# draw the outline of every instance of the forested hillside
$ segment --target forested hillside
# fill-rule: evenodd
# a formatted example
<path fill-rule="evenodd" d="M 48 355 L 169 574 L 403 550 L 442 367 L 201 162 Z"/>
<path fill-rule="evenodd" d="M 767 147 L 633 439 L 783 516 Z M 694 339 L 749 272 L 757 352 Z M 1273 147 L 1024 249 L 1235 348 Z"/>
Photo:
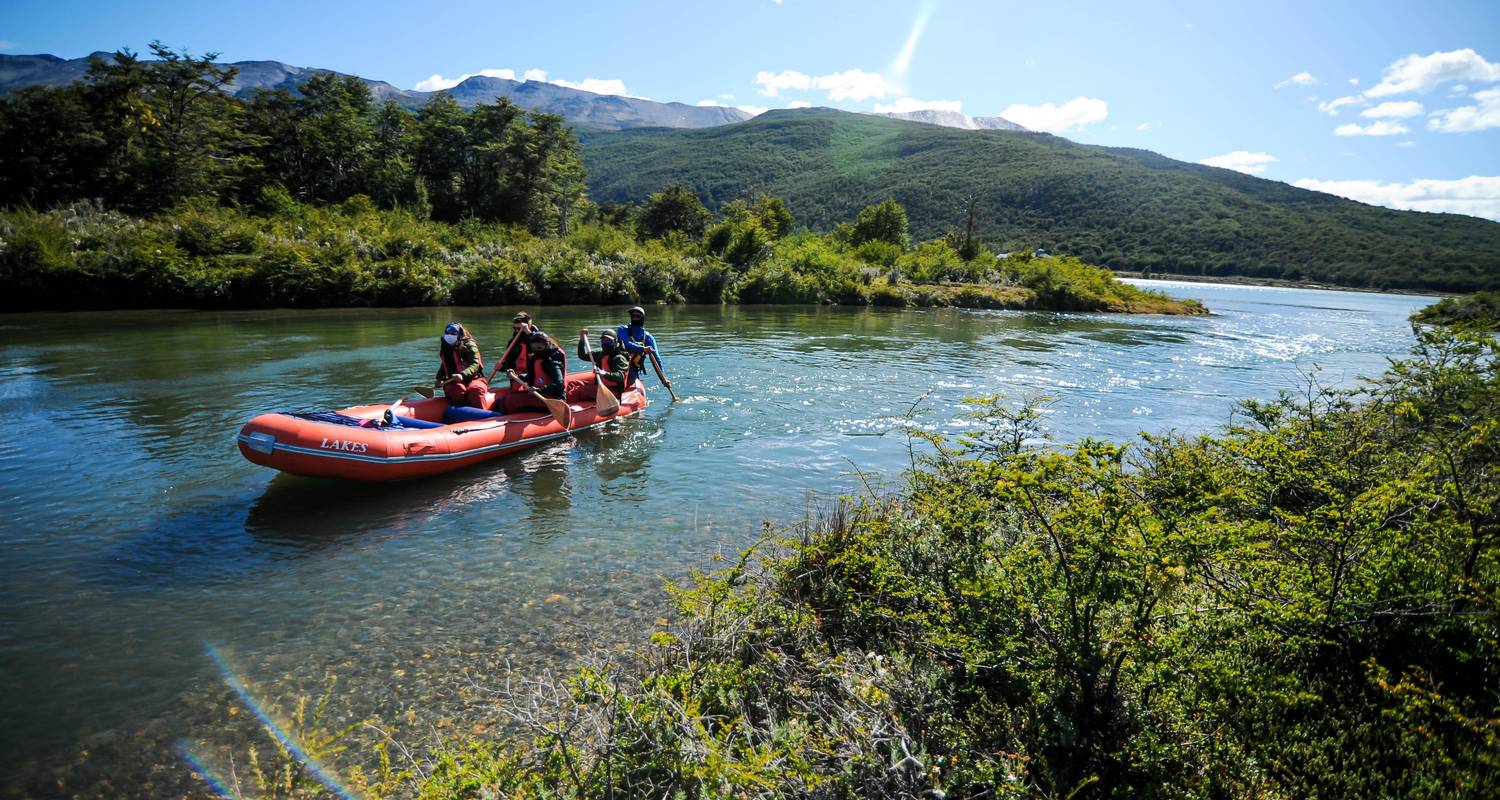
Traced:
<path fill-rule="evenodd" d="M 711 206 L 758 192 L 784 197 L 797 219 L 815 229 L 827 229 L 881 198 L 893 197 L 908 209 L 914 237 L 929 238 L 966 227 L 972 202 L 975 235 L 1001 252 L 1036 247 L 1069 253 L 1110 268 L 1192 275 L 1234 275 L 1323 281 L 1347 286 L 1460 291 L 1500 287 L 1500 224 L 1466 216 L 1389 210 L 1226 170 L 1177 161 L 1146 151 L 1085 145 L 1047 134 L 1007 131 L 965 131 L 824 109 L 769 112 L 745 123 L 698 130 L 579 131 L 592 198 L 598 203 L 635 201 L 680 179 Z"/>

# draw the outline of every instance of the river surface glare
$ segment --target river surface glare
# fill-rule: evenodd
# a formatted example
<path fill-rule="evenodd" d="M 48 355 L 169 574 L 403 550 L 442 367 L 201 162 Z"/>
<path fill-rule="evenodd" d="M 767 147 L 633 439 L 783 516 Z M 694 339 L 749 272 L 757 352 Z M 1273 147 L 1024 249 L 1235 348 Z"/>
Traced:
<path fill-rule="evenodd" d="M 318 696 L 337 677 L 330 713 L 343 720 L 375 719 L 413 741 L 487 730 L 499 720 L 490 689 L 507 664 L 525 673 L 562 669 L 589 652 L 635 646 L 670 613 L 662 581 L 681 579 L 757 539 L 765 521 L 786 524 L 868 480 L 892 483 L 909 463 L 909 426 L 956 433 L 965 396 L 1050 394 L 1049 430 L 1062 443 L 1088 436 L 1128 440 L 1140 431 L 1208 433 L 1229 421 L 1237 401 L 1304 387 L 1313 372 L 1325 384 L 1352 385 L 1413 343 L 1406 316 L 1434 298 L 1292 289 L 1142 281 L 1179 297 L 1201 298 L 1215 314 L 1198 318 L 944 310 L 686 306 L 652 308 L 648 319 L 681 402 L 673 404 L 651 376 L 645 415 L 441 478 L 387 485 L 361 485 L 279 476 L 242 460 L 233 440 L 242 422 L 263 411 L 335 408 L 399 398 L 404 386 L 431 380 L 442 325 L 455 318 L 477 334 L 488 360 L 504 350 L 512 308 L 0 315 L 0 575 L 0 795 L 213 796 L 189 765 L 193 759 L 224 775 L 264 734 L 234 681 L 273 718 L 284 719 L 298 695 Z M 531 308 L 542 327 L 571 349 L 579 330 L 622 322 L 624 308 Z"/>

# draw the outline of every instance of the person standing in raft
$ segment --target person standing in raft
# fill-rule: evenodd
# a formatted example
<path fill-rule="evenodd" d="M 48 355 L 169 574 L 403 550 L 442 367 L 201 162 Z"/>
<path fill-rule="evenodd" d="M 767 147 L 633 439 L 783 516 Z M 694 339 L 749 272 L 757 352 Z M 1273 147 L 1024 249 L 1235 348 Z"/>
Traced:
<path fill-rule="evenodd" d="M 614 331 L 606 330 L 600 333 L 600 350 L 596 352 L 592 351 L 588 343 L 589 330 L 585 328 L 581 330 L 577 351 L 578 358 L 593 362 L 593 367 L 598 370 L 600 380 L 604 381 L 605 386 L 619 396 L 623 395 L 630 383 L 627 379 L 631 371 L 629 360 L 619 343 Z"/>
<path fill-rule="evenodd" d="M 545 397 L 561 400 L 565 397 L 566 356 L 561 348 L 544 332 L 534 329 L 526 336 L 527 374 L 525 380 L 513 369 L 507 372 L 513 383 L 513 390 L 505 396 L 503 403 L 505 414 L 530 409 L 547 410 L 545 405 L 531 394 L 531 389 Z"/>
<path fill-rule="evenodd" d="M 639 375 L 643 370 L 645 363 L 654 357 L 659 368 L 660 366 L 659 352 L 653 336 L 645 328 L 645 309 L 639 305 L 629 309 L 630 324 L 617 327 L 616 334 L 629 359 L 632 375 L 627 378 Z M 670 390 L 671 382 L 662 377 L 662 383 Z"/>

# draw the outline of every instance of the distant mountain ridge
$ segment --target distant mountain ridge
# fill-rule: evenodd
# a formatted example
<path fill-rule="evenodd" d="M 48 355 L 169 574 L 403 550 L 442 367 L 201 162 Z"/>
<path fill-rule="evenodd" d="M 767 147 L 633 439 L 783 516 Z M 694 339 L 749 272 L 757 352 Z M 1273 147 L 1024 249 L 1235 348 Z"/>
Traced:
<path fill-rule="evenodd" d="M 539 81 L 520 81 L 474 75 L 445 91 L 464 107 L 493 102 L 503 96 L 525 109 L 557 114 L 573 124 L 607 130 L 643 127 L 695 128 L 727 124 L 748 119 L 751 115 L 736 108 L 717 106 L 696 106 L 675 102 L 666 103 L 640 98 L 598 94 Z M 27 86 L 64 86 L 86 78 L 91 57 L 111 58 L 114 54 L 101 51 L 82 58 L 66 59 L 51 55 L 0 55 L 0 96 Z M 315 74 L 345 74 L 326 69 L 299 67 L 276 61 L 243 61 L 220 65 L 237 67 L 239 72 L 229 90 L 238 97 L 249 97 L 257 89 L 294 91 Z M 356 76 L 369 87 L 377 104 L 389 100 L 411 110 L 422 106 L 437 92 L 405 90 L 388 83 Z"/>
<path fill-rule="evenodd" d="M 1460 215 L 1391 210 L 1218 168 L 1178 161 L 1145 150 L 1087 145 L 1049 134 L 1008 130 L 965 130 L 824 108 L 769 111 L 743 123 L 695 130 L 578 131 L 593 201 L 636 202 L 672 183 L 682 182 L 712 207 L 764 192 L 785 199 L 798 224 L 825 231 L 856 216 L 861 208 L 891 196 L 907 207 L 913 238 L 921 241 L 964 229 L 968 203 L 974 206 L 975 235 L 1002 252 L 1040 247 L 1116 269 L 1184 275 L 1234 275 L 1316 281 L 1349 286 L 1457 291 L 1500 287 L 1500 223 Z"/>
<path fill-rule="evenodd" d="M 972 117 L 957 111 L 933 109 L 923 109 L 914 111 L 877 113 L 876 115 L 886 117 L 967 130 L 1004 130 L 1027 131 L 1025 127 L 999 116 L 987 116 Z"/>

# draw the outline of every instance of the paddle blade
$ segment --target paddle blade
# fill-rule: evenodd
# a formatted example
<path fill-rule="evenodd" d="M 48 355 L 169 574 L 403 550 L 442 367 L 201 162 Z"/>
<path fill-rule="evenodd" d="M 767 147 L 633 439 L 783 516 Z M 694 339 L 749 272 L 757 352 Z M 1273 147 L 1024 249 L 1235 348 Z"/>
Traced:
<path fill-rule="evenodd" d="M 608 416 L 617 413 L 620 407 L 619 399 L 596 377 L 597 384 L 596 403 L 597 415 L 602 416 Z"/>
<path fill-rule="evenodd" d="M 569 428 L 571 419 L 571 411 L 568 405 L 563 401 L 544 397 L 539 394 L 535 395 L 540 398 L 546 405 L 548 409 L 556 421 L 565 428 Z"/>
<path fill-rule="evenodd" d="M 415 393 L 425 398 L 431 398 L 434 396 L 434 392 L 432 388 L 428 386 L 419 386 L 415 385 L 410 387 L 410 391 Z"/>

